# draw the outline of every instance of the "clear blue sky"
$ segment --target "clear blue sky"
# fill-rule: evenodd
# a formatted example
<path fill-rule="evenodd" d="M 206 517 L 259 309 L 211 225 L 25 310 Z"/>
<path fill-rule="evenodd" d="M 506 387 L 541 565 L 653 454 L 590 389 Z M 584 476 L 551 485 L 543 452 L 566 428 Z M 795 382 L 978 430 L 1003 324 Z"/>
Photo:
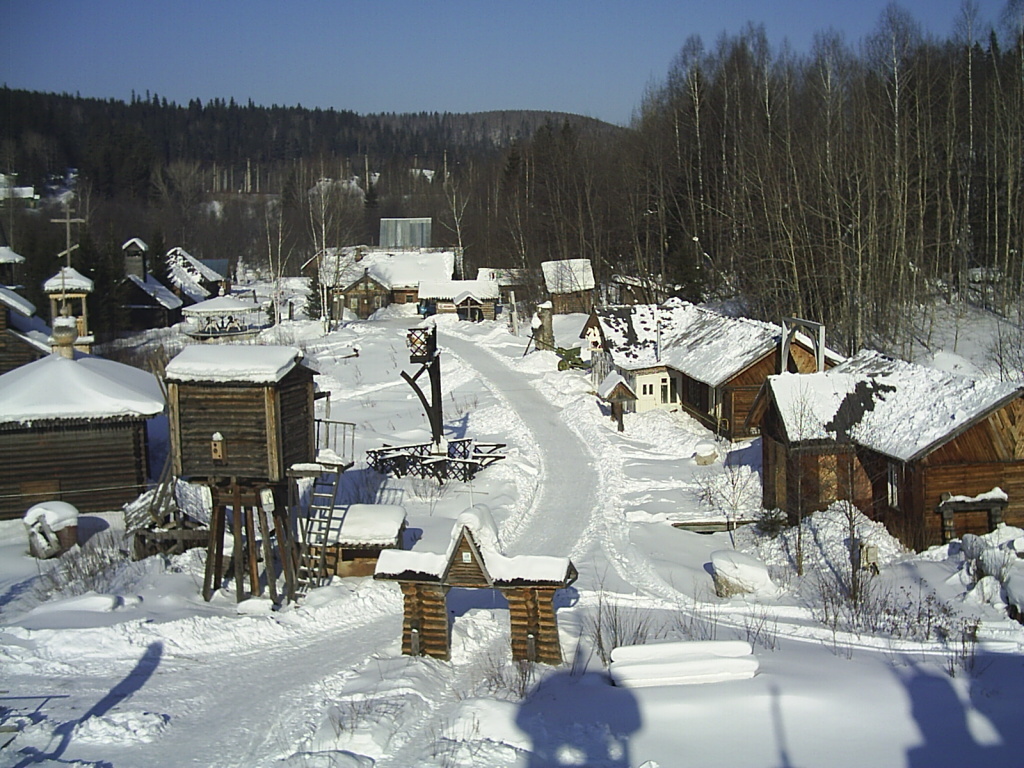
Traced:
<path fill-rule="evenodd" d="M 218 97 L 242 102 L 347 109 L 359 112 L 477 111 L 495 109 L 534 109 L 573 112 L 625 125 L 649 84 L 662 82 L 673 58 L 688 36 L 699 33 L 708 47 L 724 32 L 737 34 L 747 22 L 764 23 L 773 45 L 787 37 L 796 52 L 807 52 L 815 32 L 834 27 L 854 45 L 875 29 L 886 0 L 367 0 L 86 0 L 0 0 L 0 81 L 11 87 L 123 99 L 150 91 L 177 102 Z M 905 0 L 901 4 L 929 34 L 945 37 L 952 33 L 962 0 Z M 977 0 L 982 22 L 995 23 L 1007 0 Z"/>

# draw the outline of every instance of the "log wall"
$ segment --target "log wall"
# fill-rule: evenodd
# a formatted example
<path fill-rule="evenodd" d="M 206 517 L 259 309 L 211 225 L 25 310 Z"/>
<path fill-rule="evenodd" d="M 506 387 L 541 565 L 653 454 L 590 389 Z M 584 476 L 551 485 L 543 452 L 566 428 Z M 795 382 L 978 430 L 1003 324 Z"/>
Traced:
<path fill-rule="evenodd" d="M 562 658 L 553 601 L 556 588 L 520 587 L 522 588 L 505 588 L 501 590 L 508 600 L 510 615 L 510 624 L 512 655 L 514 661 L 535 661 L 555 665 L 562 664 Z"/>
<path fill-rule="evenodd" d="M 0 432 L 0 518 L 8 519 L 22 516 L 30 506 L 45 500 L 62 500 L 72 504 L 83 512 L 115 511 L 145 490 L 148 476 L 145 423 L 141 421 L 123 421 L 60 426 L 44 426 Z"/>
<path fill-rule="evenodd" d="M 435 658 L 446 660 L 450 659 L 450 642 L 446 598 L 447 588 L 439 584 L 427 584 L 411 582 L 400 582 L 404 598 L 404 610 L 402 652 L 405 655 L 428 655 Z"/>

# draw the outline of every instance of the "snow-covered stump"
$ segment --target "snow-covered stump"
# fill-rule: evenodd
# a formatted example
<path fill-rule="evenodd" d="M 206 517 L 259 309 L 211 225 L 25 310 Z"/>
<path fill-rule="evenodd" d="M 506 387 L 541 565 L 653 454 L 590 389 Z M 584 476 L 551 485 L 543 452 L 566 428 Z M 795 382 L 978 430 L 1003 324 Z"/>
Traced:
<path fill-rule="evenodd" d="M 703 441 L 696 445 L 694 458 L 697 465 L 702 466 L 707 466 L 713 464 L 718 457 L 717 447 L 713 442 Z"/>
<path fill-rule="evenodd" d="M 745 594 L 756 594 L 764 596 L 776 596 L 777 589 L 770 577 L 766 565 L 755 558 L 734 550 L 719 550 L 711 554 L 712 573 L 717 595 L 724 598 Z"/>
<path fill-rule="evenodd" d="M 29 550 L 32 556 L 38 559 L 46 559 L 59 556 L 78 543 L 78 521 L 79 513 L 76 507 L 68 503 L 60 501 L 47 501 L 33 506 L 26 513 L 23 520 L 29 538 Z"/>

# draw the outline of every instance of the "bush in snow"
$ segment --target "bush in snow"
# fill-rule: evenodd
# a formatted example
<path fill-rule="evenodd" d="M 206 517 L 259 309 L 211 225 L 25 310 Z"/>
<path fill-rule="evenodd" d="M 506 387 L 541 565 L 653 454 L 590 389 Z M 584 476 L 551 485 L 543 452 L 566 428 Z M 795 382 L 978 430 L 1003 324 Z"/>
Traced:
<path fill-rule="evenodd" d="M 982 538 L 976 535 L 967 533 L 961 538 L 961 551 L 964 557 L 965 563 L 965 571 L 972 580 L 979 578 L 979 562 L 982 555 L 988 545 Z"/>
<path fill-rule="evenodd" d="M 112 575 L 119 567 L 131 562 L 130 553 L 123 535 L 109 531 L 94 535 L 84 546 L 75 546 L 61 557 L 52 568 L 41 573 L 35 585 L 35 592 L 40 601 L 55 597 L 73 597 L 92 591 L 103 593 L 109 591 Z"/>
<path fill-rule="evenodd" d="M 762 533 L 773 538 L 778 536 L 787 527 L 788 523 L 786 514 L 778 508 L 772 509 L 763 509 L 758 516 L 756 524 L 757 530 Z"/>
<path fill-rule="evenodd" d="M 591 648 L 605 666 L 609 665 L 612 650 L 617 647 L 627 645 L 641 645 L 659 636 L 658 628 L 653 623 L 651 610 L 633 605 L 622 605 L 612 600 L 601 589 L 598 593 L 598 602 L 596 608 L 586 616 L 582 629 L 583 637 L 588 640 Z"/>
<path fill-rule="evenodd" d="M 980 571 L 979 576 L 992 576 L 1001 584 L 1006 581 L 1013 565 L 1017 560 L 1016 553 L 997 547 L 988 547 L 981 554 L 979 561 Z"/>

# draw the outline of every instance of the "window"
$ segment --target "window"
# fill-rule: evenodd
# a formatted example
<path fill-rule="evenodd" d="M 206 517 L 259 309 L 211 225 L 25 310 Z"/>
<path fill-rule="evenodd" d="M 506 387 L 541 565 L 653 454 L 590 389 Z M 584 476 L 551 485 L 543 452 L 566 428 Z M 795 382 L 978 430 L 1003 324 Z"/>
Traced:
<path fill-rule="evenodd" d="M 903 479 L 903 465 L 894 462 L 888 463 L 887 480 L 887 500 L 890 507 L 897 510 L 901 508 L 901 502 Z"/>
<path fill-rule="evenodd" d="M 661 404 L 668 404 L 669 389 L 668 385 L 665 379 L 662 379 L 661 390 Z"/>
<path fill-rule="evenodd" d="M 648 384 L 646 383 L 642 385 L 642 395 L 646 396 L 650 396 L 654 394 L 654 387 L 653 383 Z"/>
<path fill-rule="evenodd" d="M 671 378 L 669 384 L 670 382 L 670 403 L 677 403 L 679 398 L 678 397 L 678 382 L 676 378 Z"/>
<path fill-rule="evenodd" d="M 358 309 L 359 305 L 359 298 L 356 296 L 351 296 L 349 299 L 349 305 L 350 309 Z"/>

